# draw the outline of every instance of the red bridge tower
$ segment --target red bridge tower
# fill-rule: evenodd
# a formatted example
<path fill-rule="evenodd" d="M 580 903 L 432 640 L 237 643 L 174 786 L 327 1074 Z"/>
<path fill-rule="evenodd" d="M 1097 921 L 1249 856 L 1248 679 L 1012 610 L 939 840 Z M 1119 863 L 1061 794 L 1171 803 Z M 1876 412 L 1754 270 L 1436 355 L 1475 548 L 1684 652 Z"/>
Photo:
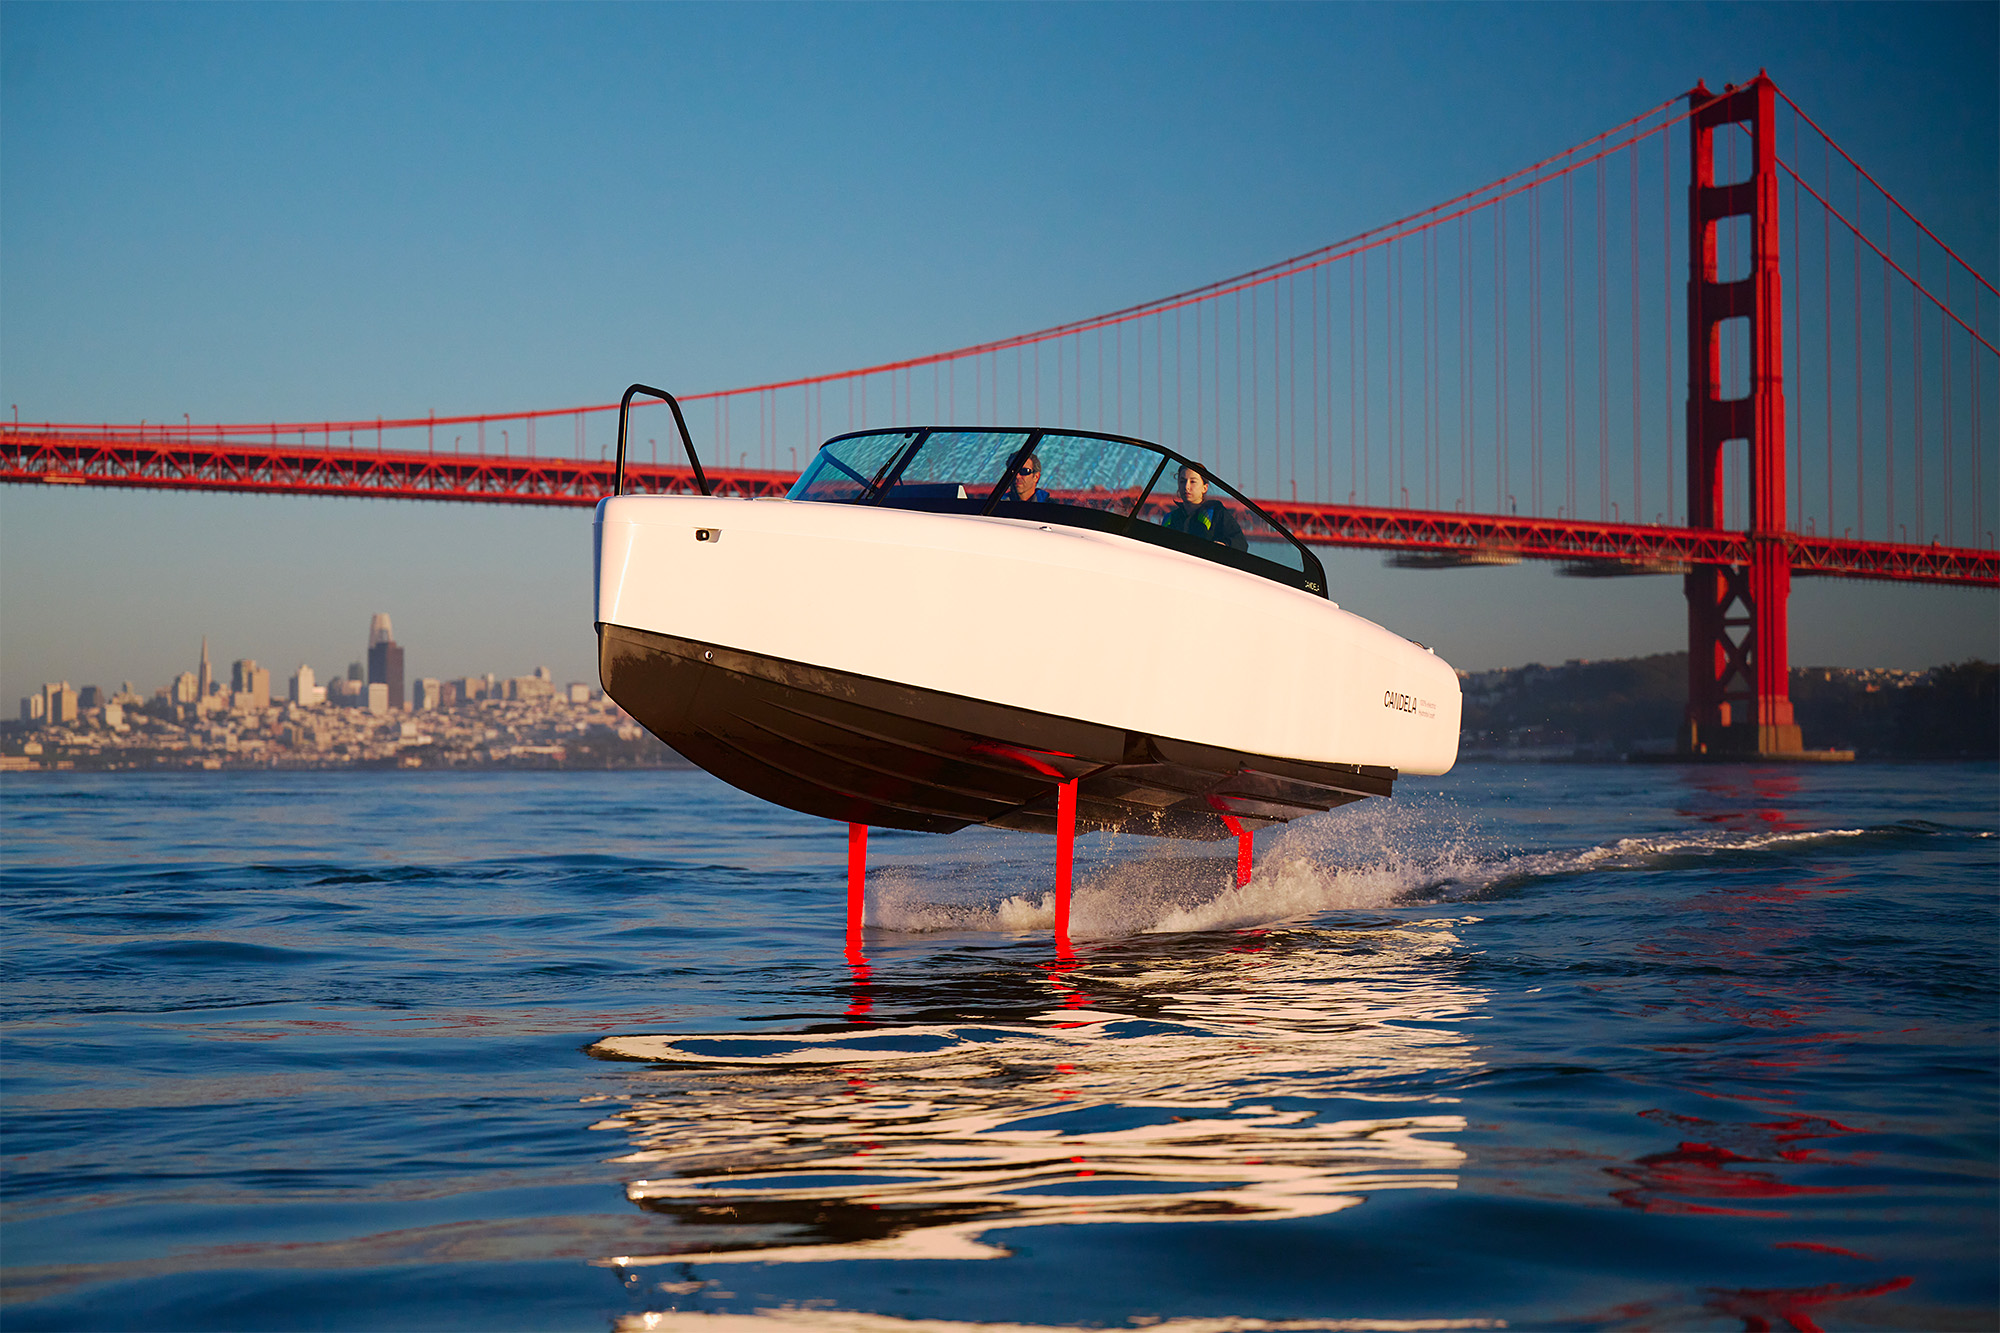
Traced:
<path fill-rule="evenodd" d="M 1681 749 L 1692 756 L 1805 756 L 1789 693 L 1788 610 L 1791 570 L 1790 537 L 1786 529 L 1785 407 L 1782 373 L 1782 309 L 1778 184 L 1774 136 L 1775 87 L 1762 71 L 1752 83 L 1713 95 L 1701 83 L 1690 93 L 1692 153 L 1690 186 L 1687 441 L 1690 529 L 1721 529 L 1724 525 L 1724 446 L 1740 440 L 1748 444 L 1748 565 L 1699 565 L 1684 577 L 1689 613 L 1689 692 Z M 1730 319 L 1746 319 L 1751 362 L 1748 396 L 1723 397 L 1721 325 Z M 1752 168 L 1747 180 L 1716 185 L 1713 135 L 1718 125 L 1743 124 L 1751 139 Z M 1749 218 L 1751 265 L 1745 277 L 1722 281 L 1718 271 L 1717 225 L 1739 215 Z"/>

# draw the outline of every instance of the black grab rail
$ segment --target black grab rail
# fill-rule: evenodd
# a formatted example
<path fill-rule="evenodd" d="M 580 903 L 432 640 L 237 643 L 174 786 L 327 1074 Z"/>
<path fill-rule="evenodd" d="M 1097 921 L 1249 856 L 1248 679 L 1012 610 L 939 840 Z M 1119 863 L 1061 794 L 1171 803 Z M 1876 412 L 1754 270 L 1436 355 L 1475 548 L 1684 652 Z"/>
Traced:
<path fill-rule="evenodd" d="M 620 404 L 617 438 L 616 466 L 614 495 L 621 496 L 625 493 L 625 466 L 629 407 L 634 396 L 642 393 L 661 399 L 670 407 L 701 495 L 708 496 L 714 494 L 698 459 L 680 404 L 674 396 L 662 390 L 642 384 L 633 384 L 625 391 Z"/>

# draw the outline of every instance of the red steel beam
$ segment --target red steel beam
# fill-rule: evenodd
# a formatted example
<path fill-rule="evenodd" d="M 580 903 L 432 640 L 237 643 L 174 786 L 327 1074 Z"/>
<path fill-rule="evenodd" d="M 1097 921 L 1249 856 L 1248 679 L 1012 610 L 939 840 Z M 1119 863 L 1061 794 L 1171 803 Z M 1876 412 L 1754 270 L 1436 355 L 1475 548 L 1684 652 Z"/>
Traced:
<path fill-rule="evenodd" d="M 0 427 L 0 482 L 22 482 L 566 506 L 592 505 L 611 490 L 614 467 L 609 462 L 541 457 L 348 449 L 174 436 L 138 439 L 124 432 L 96 436 Z M 787 472 L 751 470 L 708 471 L 717 494 L 752 497 L 784 495 L 795 478 Z M 694 491 L 691 469 L 627 462 L 627 477 L 633 489 L 654 492 Z"/>
<path fill-rule="evenodd" d="M 1698 564 L 1744 564 L 1749 558 L 1751 538 L 1744 532 L 1530 517 L 1273 501 L 1259 504 L 1310 544 L 1419 551 L 1466 558 L 1466 563 L 1513 558 L 1660 567 L 1658 572 L 1680 572 L 1679 566 Z M 1792 571 L 1798 575 L 2000 586 L 2000 551 L 1858 541 L 1785 533 Z"/>
<path fill-rule="evenodd" d="M 613 466 L 601 461 L 275 445 L 227 439 L 135 438 L 128 433 L 89 435 L 0 425 L 0 482 L 569 506 L 591 506 L 611 490 Z M 1674 572 L 1689 564 L 1743 565 L 1749 558 L 1750 537 L 1742 532 L 1517 516 L 1276 501 L 1262 506 L 1309 544 L 1433 553 L 1474 562 L 1524 558 Z M 2000 552 L 1968 548 L 1868 542 L 1785 533 L 1791 570 L 1798 575 L 2000 587 Z M 784 495 L 794 477 L 785 471 L 717 469 L 707 472 L 717 494 L 751 497 Z M 627 462 L 628 479 L 636 490 L 653 493 L 692 493 L 690 469 Z"/>

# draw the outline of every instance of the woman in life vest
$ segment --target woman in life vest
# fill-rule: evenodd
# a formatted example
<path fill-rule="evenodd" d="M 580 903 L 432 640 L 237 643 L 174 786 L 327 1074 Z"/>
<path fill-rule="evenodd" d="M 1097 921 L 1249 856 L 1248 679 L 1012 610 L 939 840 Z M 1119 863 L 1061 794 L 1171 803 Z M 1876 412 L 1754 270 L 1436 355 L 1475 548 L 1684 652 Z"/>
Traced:
<path fill-rule="evenodd" d="M 1207 499 L 1208 481 L 1201 471 L 1191 465 L 1183 465 L 1179 471 L 1178 500 L 1160 521 L 1168 529 L 1222 543 L 1237 551 L 1248 551 L 1248 542 L 1236 518 L 1219 499 Z"/>

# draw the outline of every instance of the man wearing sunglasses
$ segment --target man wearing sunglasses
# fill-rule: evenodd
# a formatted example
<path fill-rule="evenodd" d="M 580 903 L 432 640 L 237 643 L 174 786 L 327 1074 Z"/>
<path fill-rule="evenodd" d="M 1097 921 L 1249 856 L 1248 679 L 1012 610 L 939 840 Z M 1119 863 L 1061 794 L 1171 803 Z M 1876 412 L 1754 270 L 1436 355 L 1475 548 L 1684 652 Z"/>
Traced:
<path fill-rule="evenodd" d="M 1030 456 L 1021 463 L 1012 480 L 1012 493 L 1002 498 L 1022 502 L 1048 503 L 1051 497 L 1048 492 L 1040 487 L 1040 466 L 1036 457 Z"/>

